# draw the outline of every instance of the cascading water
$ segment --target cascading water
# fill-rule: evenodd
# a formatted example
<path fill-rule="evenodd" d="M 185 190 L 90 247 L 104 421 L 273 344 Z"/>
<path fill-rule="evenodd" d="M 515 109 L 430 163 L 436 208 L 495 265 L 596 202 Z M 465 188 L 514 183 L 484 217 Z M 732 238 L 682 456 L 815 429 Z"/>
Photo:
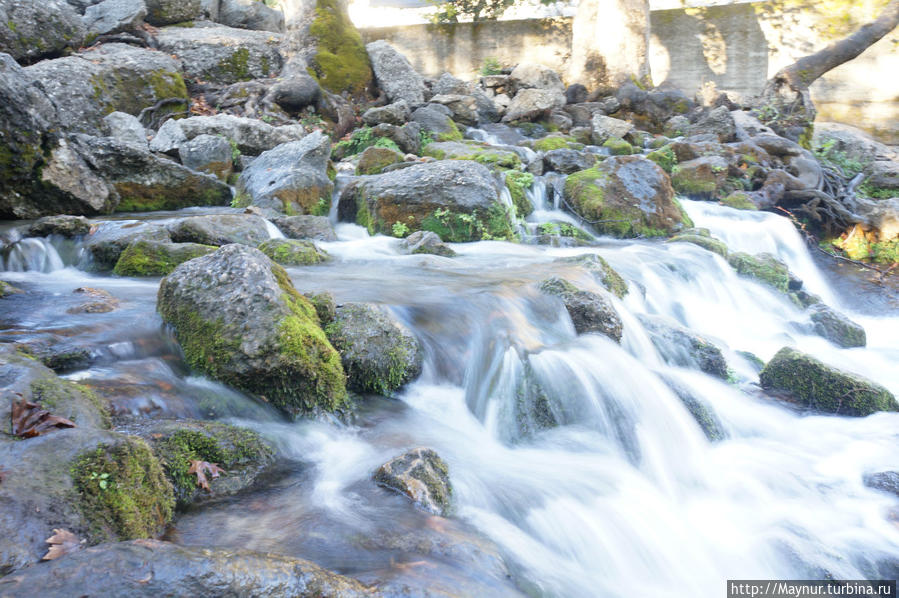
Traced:
<path fill-rule="evenodd" d="M 298 556 L 369 582 L 389 580 L 410 588 L 447 588 L 463 595 L 572 597 L 721 596 L 726 579 L 781 578 L 881 578 L 896 575 L 899 529 L 889 520 L 896 500 L 863 485 L 864 474 L 897 468 L 899 414 L 882 413 L 859 419 L 811 414 L 767 396 L 757 386 L 757 370 L 742 351 L 766 360 L 787 344 L 871 378 L 899 394 L 899 315 L 849 314 L 867 328 L 868 347 L 843 350 L 812 334 L 807 316 L 785 297 L 737 274 L 717 255 L 690 244 L 603 240 L 600 247 L 558 248 L 490 242 L 453 245 L 457 258 L 401 254 L 396 238 L 369 235 L 358 225 L 340 224 L 337 241 L 322 244 L 332 257 L 330 264 L 288 270 L 299 291 L 332 291 L 338 302 L 369 301 L 388 305 L 422 341 L 425 358 L 424 373 L 393 400 L 368 399 L 353 425 L 322 421 L 282 422 L 272 412 L 215 383 L 186 374 L 154 314 L 156 282 L 94 276 L 69 268 L 53 277 L 46 261 L 20 268 L 5 254 L 3 268 L 29 271 L 10 276 L 47 292 L 30 301 L 0 302 L 4 317 L 35 333 L 53 327 L 69 305 L 57 297 L 75 286 L 103 286 L 124 300 L 122 310 L 74 317 L 71 333 L 87 345 L 126 348 L 71 376 L 111 394 L 116 407 L 129 414 L 208 415 L 209 405 L 272 438 L 289 461 L 289 472 L 274 486 L 181 516 L 171 539 L 206 547 L 248 548 Z M 770 252 L 785 260 L 827 303 L 838 304 L 791 224 L 780 217 L 685 201 L 690 217 L 737 250 Z M 624 324 L 621 344 L 599 335 L 577 335 L 562 304 L 537 292 L 537 282 L 562 275 L 587 290 L 602 291 L 590 274 L 562 258 L 598 252 L 629 282 L 629 294 L 613 303 Z M 454 517 L 447 522 L 424 515 L 370 482 L 371 471 L 397 454 L 416 445 L 434 448 L 448 464 L 454 489 Z M 729 382 L 667 361 L 679 347 L 656 347 L 641 318 L 658 317 L 705 335 L 722 347 L 731 370 Z M 574 222 L 547 195 L 558 180 L 539 176 L 528 194 L 536 209 L 529 222 Z M 688 405 L 701 405 L 718 428 L 713 442 Z M 492 560 L 478 533 L 500 548 L 513 579 Z"/>

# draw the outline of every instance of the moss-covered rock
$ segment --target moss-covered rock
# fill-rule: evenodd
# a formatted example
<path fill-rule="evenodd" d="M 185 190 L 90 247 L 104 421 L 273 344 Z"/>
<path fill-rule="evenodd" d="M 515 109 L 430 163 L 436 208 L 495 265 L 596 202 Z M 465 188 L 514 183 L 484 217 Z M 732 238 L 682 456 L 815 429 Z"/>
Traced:
<path fill-rule="evenodd" d="M 385 147 L 372 146 L 365 149 L 360 157 L 356 167 L 356 175 L 371 175 L 381 173 L 387 166 L 403 161 L 403 157 L 398 151 Z"/>
<path fill-rule="evenodd" d="M 899 410 L 894 396 L 885 388 L 861 376 L 832 367 L 808 355 L 786 346 L 776 354 L 760 373 L 760 383 L 765 390 L 782 391 L 790 394 L 807 406 L 821 412 L 855 416 L 865 416 L 878 411 L 895 411 Z"/>
<path fill-rule="evenodd" d="M 866 346 L 866 333 L 863 327 L 830 307 L 822 303 L 817 303 L 810 306 L 808 310 L 809 316 L 814 328 L 815 333 L 829 340 L 838 346 L 846 348 L 861 347 Z"/>
<path fill-rule="evenodd" d="M 722 379 L 727 379 L 728 375 L 727 363 L 720 348 L 707 338 L 664 318 L 653 316 L 642 315 L 639 319 L 649 333 L 650 339 L 665 362 L 677 366 L 694 368 Z"/>
<path fill-rule="evenodd" d="M 162 467 L 150 448 L 141 438 L 125 436 L 115 444 L 103 444 L 79 457 L 72 466 L 72 478 L 79 495 L 79 506 L 90 524 L 93 537 L 111 540 L 159 537 L 172 517 L 175 503 L 171 484 L 166 478 Z"/>
<path fill-rule="evenodd" d="M 411 499 L 416 506 L 432 514 L 446 516 L 451 512 L 452 488 L 450 483 L 448 466 L 433 450 L 425 448 L 416 448 L 389 461 L 375 471 L 373 478 L 379 485 L 404 495 Z"/>
<path fill-rule="evenodd" d="M 531 186 L 534 180 L 534 176 L 529 173 L 516 170 L 509 170 L 505 176 L 505 184 L 509 191 L 518 217 L 523 218 L 527 216 L 533 212 L 534 206 L 527 197 L 526 192 Z"/>
<path fill-rule="evenodd" d="M 271 239 L 259 245 L 258 249 L 270 258 L 279 264 L 287 266 L 299 266 L 316 264 L 328 259 L 328 254 L 316 246 L 312 241 L 304 240 L 280 239 Z"/>
<path fill-rule="evenodd" d="M 694 199 L 703 200 L 717 198 L 725 188 L 728 172 L 728 165 L 726 160 L 720 156 L 706 156 L 680 163 L 671 170 L 671 183 L 677 193 Z"/>
<path fill-rule="evenodd" d="M 646 157 L 654 162 L 662 168 L 667 173 L 671 173 L 678 162 L 677 157 L 670 145 L 664 145 L 664 146 L 654 150 L 646 155 Z"/>
<path fill-rule="evenodd" d="M 347 406 L 344 371 L 339 356 L 322 331 L 314 306 L 294 289 L 286 272 L 257 249 L 235 244 L 226 246 L 211 254 L 181 264 L 161 282 L 156 306 L 165 321 L 170 324 L 190 366 L 237 388 L 261 397 L 292 415 L 320 411 L 337 411 Z"/>
<path fill-rule="evenodd" d="M 179 264 L 194 258 L 204 256 L 216 250 L 215 246 L 192 243 L 171 243 L 143 240 L 138 240 L 131 243 L 121 254 L 113 271 L 118 276 L 163 276 L 168 274 Z"/>
<path fill-rule="evenodd" d="M 721 200 L 722 205 L 723 205 L 736 209 L 753 211 L 758 209 L 757 205 L 755 204 L 747 193 L 740 191 L 735 191 Z"/>
<path fill-rule="evenodd" d="M 318 316 L 321 326 L 325 327 L 336 319 L 337 315 L 336 310 L 336 302 L 334 296 L 328 292 L 322 292 L 320 293 L 305 293 L 304 295 L 312 305 Z"/>
<path fill-rule="evenodd" d="M 603 142 L 602 147 L 607 148 L 612 155 L 630 155 L 638 152 L 629 142 L 617 137 L 612 137 Z"/>
<path fill-rule="evenodd" d="M 348 377 L 348 387 L 359 392 L 369 392 L 387 395 L 418 376 L 422 367 L 422 350 L 417 340 L 408 329 L 385 309 L 373 304 L 350 303 L 338 307 L 335 320 L 325 327 L 328 338 L 340 354 L 343 365 Z"/>
<path fill-rule="evenodd" d="M 4 298 L 10 295 L 15 294 L 19 294 L 23 292 L 22 290 L 10 284 L 0 280 L 0 298 Z"/>
<path fill-rule="evenodd" d="M 754 256 L 743 252 L 733 252 L 728 255 L 728 262 L 739 274 L 759 281 L 783 292 L 787 292 L 790 280 L 790 274 L 786 264 L 771 254 L 763 253 Z"/>
<path fill-rule="evenodd" d="M 536 242 L 540 244 L 558 246 L 567 246 L 587 244 L 593 240 L 593 236 L 580 228 L 568 222 L 559 220 L 541 223 L 537 226 L 536 233 Z"/>
<path fill-rule="evenodd" d="M 546 152 L 559 149 L 566 149 L 572 146 L 570 144 L 578 144 L 573 149 L 580 149 L 583 145 L 577 143 L 577 141 L 572 137 L 560 135 L 548 135 L 548 136 L 535 140 L 532 145 L 534 150 Z"/>
<path fill-rule="evenodd" d="M 627 283 L 618 272 L 613 269 L 604 258 L 597 254 L 591 253 L 559 259 L 563 263 L 575 265 L 588 271 L 599 284 L 618 297 L 623 298 L 628 292 L 628 287 Z"/>
<path fill-rule="evenodd" d="M 705 236 L 694 234 L 683 233 L 673 237 L 667 242 L 684 242 L 694 244 L 719 255 L 726 259 L 728 258 L 728 249 L 725 243 L 709 236 Z"/>
<path fill-rule="evenodd" d="M 360 34 L 353 24 L 344 5 L 338 0 L 317 0 L 314 19 L 309 29 L 309 34 L 316 44 L 314 54 L 311 59 L 309 70 L 323 88 L 335 93 L 347 92 L 353 95 L 361 95 L 371 83 L 373 75 L 367 52 Z"/>
<path fill-rule="evenodd" d="M 499 149 L 480 142 L 470 141 L 437 141 L 429 144 L 422 149 L 422 155 L 433 157 L 439 160 L 471 160 L 497 170 L 502 169 L 521 169 L 521 160 L 515 152 Z"/>
<path fill-rule="evenodd" d="M 580 289 L 568 281 L 554 277 L 540 282 L 539 288 L 542 293 L 559 298 L 562 302 L 571 319 L 577 334 L 598 333 L 607 336 L 616 342 L 620 342 L 623 330 L 620 317 L 610 302 L 599 294 Z"/>

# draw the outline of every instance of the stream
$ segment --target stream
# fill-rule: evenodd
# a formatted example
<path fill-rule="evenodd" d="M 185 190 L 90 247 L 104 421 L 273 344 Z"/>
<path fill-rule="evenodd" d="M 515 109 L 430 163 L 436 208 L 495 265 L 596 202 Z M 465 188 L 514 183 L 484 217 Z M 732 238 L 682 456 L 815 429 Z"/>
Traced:
<path fill-rule="evenodd" d="M 899 413 L 879 413 L 863 418 L 818 415 L 769 397 L 759 388 L 757 369 L 743 351 L 767 360 L 787 344 L 899 392 L 899 312 L 895 304 L 865 300 L 865 281 L 839 292 L 788 220 L 777 215 L 682 200 L 691 218 L 736 251 L 770 252 L 783 259 L 813 293 L 866 328 L 866 348 L 841 349 L 809 331 L 808 318 L 786 296 L 736 274 L 721 257 L 691 244 L 601 239 L 587 248 L 487 242 L 451 245 L 459 256 L 403 255 L 396 238 L 373 236 L 354 224 L 337 223 L 338 241 L 319 244 L 333 259 L 320 265 L 287 269 L 299 292 L 330 290 L 338 302 L 374 302 L 386 305 L 416 334 L 426 353 L 423 374 L 393 398 L 368 397 L 351 422 L 312 420 L 289 423 L 271 409 L 187 369 L 154 308 L 159 279 L 134 279 L 91 273 L 82 243 L 52 238 L 19 239 L 2 253 L 2 278 L 29 293 L 0 300 L 3 342 L 45 341 L 89 348 L 91 366 L 64 374 L 96 389 L 122 415 L 141 417 L 217 417 L 255 429 L 274 442 L 287 459 L 266 486 L 180 515 L 166 539 L 187 545 L 262 550 L 304 558 L 344 574 L 414 594 L 566 597 L 721 596 L 726 579 L 885 578 L 899 574 L 896 498 L 863 485 L 864 474 L 898 468 Z M 601 335 L 578 335 L 561 303 L 538 292 L 536 282 L 561 275 L 586 290 L 603 291 L 588 272 L 558 258 L 598 252 L 627 280 L 631 292 L 622 300 L 612 299 L 625 327 L 620 345 Z M 447 462 L 454 491 L 454 515 L 447 520 L 417 511 L 403 498 L 377 487 L 369 476 L 380 464 L 416 445 L 431 447 Z M 730 382 L 665 362 L 637 316 L 658 315 L 716 341 L 732 369 Z M 522 385 L 538 382 L 561 425 L 547 430 L 522 430 L 519 414 Z M 528 225 L 573 219 L 559 209 L 552 176 L 544 176 L 528 192 L 536 207 Z M 76 287 L 104 288 L 120 300 L 120 308 L 108 313 L 68 314 Z M 231 207 L 97 219 L 100 230 L 198 213 L 237 213 Z M 683 403 L 684 394 L 706 406 L 718 421 L 724 438 L 711 442 Z M 16 240 L 16 222 L 0 227 L 6 240 Z"/>

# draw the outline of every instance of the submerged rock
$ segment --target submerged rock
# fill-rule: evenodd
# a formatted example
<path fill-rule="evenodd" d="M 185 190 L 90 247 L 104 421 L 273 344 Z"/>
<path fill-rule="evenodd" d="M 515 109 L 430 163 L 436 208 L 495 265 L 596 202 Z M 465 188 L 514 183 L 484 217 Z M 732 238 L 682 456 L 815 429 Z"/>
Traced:
<path fill-rule="evenodd" d="M 172 243 L 144 240 L 138 240 L 129 244 L 120 256 L 114 268 L 114 274 L 121 276 L 163 276 L 169 274 L 178 265 L 184 262 L 210 253 L 216 250 L 215 246 L 192 243 Z"/>
<path fill-rule="evenodd" d="M 438 235 L 429 231 L 416 231 L 404 239 L 402 243 L 402 247 L 411 254 L 432 254 L 447 257 L 452 257 L 456 255 L 456 252 L 442 241 Z"/>
<path fill-rule="evenodd" d="M 837 345 L 844 348 L 861 347 L 866 346 L 866 336 L 865 329 L 842 314 L 822 303 L 809 306 L 808 311 L 816 334 L 825 338 Z"/>
<path fill-rule="evenodd" d="M 885 388 L 861 376 L 835 368 L 795 349 L 784 347 L 776 354 L 760 373 L 760 383 L 765 390 L 784 391 L 792 395 L 807 406 L 822 412 L 841 415 L 864 416 L 880 411 L 899 411 L 895 397 Z"/>
<path fill-rule="evenodd" d="M 257 248 L 278 264 L 289 266 L 299 266 L 319 263 L 328 259 L 328 254 L 316 246 L 312 241 L 287 239 L 271 239 L 260 244 Z"/>
<path fill-rule="evenodd" d="M 754 256 L 743 252 L 733 252 L 728 255 L 728 262 L 739 274 L 756 280 L 783 292 L 787 292 L 789 288 L 790 274 L 786 264 L 771 254 L 763 253 Z"/>
<path fill-rule="evenodd" d="M 259 396 L 292 415 L 317 411 L 336 411 L 346 406 L 345 378 L 339 355 L 333 348 L 320 327 L 318 317 L 312 305 L 294 289 L 285 271 L 257 249 L 232 243 L 209 255 L 183 263 L 161 281 L 156 307 L 165 321 L 170 324 L 190 366 L 239 389 Z"/>
<path fill-rule="evenodd" d="M 389 394 L 417 377 L 421 371 L 423 358 L 420 344 L 407 328 L 385 308 L 374 304 L 351 303 L 337 307 L 335 319 L 325 327 L 328 338 L 340 354 L 349 388 L 358 392 L 370 392 L 380 394 Z"/>
<path fill-rule="evenodd" d="M 628 286 L 626 281 L 622 278 L 620 274 L 611 267 L 606 260 L 597 254 L 591 253 L 558 259 L 558 261 L 563 263 L 575 265 L 584 269 L 590 273 L 596 281 L 609 291 L 622 300 L 628 292 Z"/>
<path fill-rule="evenodd" d="M 620 342 L 622 334 L 622 323 L 619 315 L 610 302 L 599 294 L 579 289 L 569 282 L 555 276 L 540 283 L 540 291 L 548 295 L 557 297 L 561 300 L 570 316 L 576 332 L 582 334 L 595 332 L 607 336 L 615 341 Z"/>
<path fill-rule="evenodd" d="M 83 295 L 87 300 L 82 304 L 69 308 L 66 312 L 71 314 L 90 313 L 107 313 L 115 310 L 119 305 L 119 300 L 114 297 L 107 291 L 101 289 L 86 287 L 76 288 L 73 293 L 77 295 Z"/>
<path fill-rule="evenodd" d="M 427 448 L 415 448 L 395 458 L 381 466 L 372 476 L 379 485 L 409 497 L 416 506 L 432 514 L 446 516 L 451 509 L 452 488 L 450 484 L 448 467 L 435 451 Z"/>
<path fill-rule="evenodd" d="M 884 472 L 871 473 L 864 475 L 863 480 L 864 484 L 869 487 L 899 496 L 899 472 L 893 471 L 882 471 Z"/>
<path fill-rule="evenodd" d="M 668 242 L 682 242 L 694 244 L 707 250 L 717 254 L 726 259 L 728 258 L 728 246 L 723 242 L 710 236 L 695 234 L 686 232 L 670 238 Z"/>
<path fill-rule="evenodd" d="M 664 318 L 653 316 L 641 315 L 639 319 L 646 329 L 654 346 L 665 362 L 676 366 L 691 367 L 725 380 L 729 377 L 727 363 L 720 348 L 707 338 Z"/>

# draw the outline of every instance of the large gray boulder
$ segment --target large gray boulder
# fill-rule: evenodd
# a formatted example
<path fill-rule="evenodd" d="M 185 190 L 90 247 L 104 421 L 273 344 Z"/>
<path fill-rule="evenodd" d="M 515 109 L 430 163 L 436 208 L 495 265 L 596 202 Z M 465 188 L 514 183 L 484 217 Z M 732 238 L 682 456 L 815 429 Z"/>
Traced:
<path fill-rule="evenodd" d="M 285 27 L 285 21 L 283 12 L 276 10 L 257 0 L 221 0 L 216 21 L 230 27 L 271 32 L 283 32 Z"/>
<path fill-rule="evenodd" d="M 399 222 L 410 230 L 429 230 L 436 233 L 445 241 L 460 242 L 491 238 L 511 239 L 514 235 L 511 224 L 508 208 L 501 203 L 494 178 L 486 167 L 476 162 L 459 160 L 446 160 L 412 166 L 356 181 L 345 189 L 340 198 L 339 215 L 342 220 L 350 220 L 368 228 L 371 233 L 393 234 L 393 226 Z"/>
<path fill-rule="evenodd" d="M 103 117 L 114 110 L 138 116 L 146 108 L 152 107 L 162 100 L 174 100 L 153 112 L 153 118 L 158 119 L 168 113 L 186 110 L 188 103 L 188 94 L 180 72 L 181 64 L 166 53 L 118 43 L 110 43 L 77 55 L 40 62 L 25 69 L 32 78 L 39 81 L 58 112 L 60 125 L 70 131 L 99 135 L 103 130 Z"/>
<path fill-rule="evenodd" d="M 85 27 L 89 33 L 96 36 L 101 35 L 107 35 L 132 30 L 142 23 L 147 14 L 147 8 L 144 0 L 105 0 L 98 4 L 88 7 L 84 15 L 83 20 Z"/>
<path fill-rule="evenodd" d="M 414 122 L 420 125 L 423 130 L 430 133 L 438 141 L 458 141 L 462 139 L 462 135 L 455 123 L 451 118 L 451 111 L 444 106 L 437 104 L 429 104 L 415 109 L 411 117 Z"/>
<path fill-rule="evenodd" d="M 422 367 L 422 350 L 417 340 L 405 326 L 385 308 L 374 304 L 352 303 L 337 307 L 336 317 L 325 329 L 329 339 L 341 355 L 343 366 L 348 378 L 348 388 L 363 393 L 389 394 L 417 377 Z"/>
<path fill-rule="evenodd" d="M 80 15 L 68 4 L 63 0 L 0 0 L 0 52 L 8 53 L 21 63 L 30 63 L 40 59 L 59 55 L 68 49 L 78 48 L 85 39 L 85 30 Z"/>
<path fill-rule="evenodd" d="M 623 330 L 620 317 L 608 299 L 596 293 L 580 289 L 568 281 L 557 277 L 553 277 L 540 283 L 539 289 L 542 293 L 558 298 L 563 304 L 571 319 L 577 334 L 598 333 L 607 336 L 616 342 L 620 342 Z"/>
<path fill-rule="evenodd" d="M 346 407 L 345 377 L 339 355 L 330 344 L 320 326 L 314 307 L 294 289 L 285 271 L 257 249 L 236 244 L 228 245 L 209 255 L 183 263 L 161 281 L 157 301 L 157 308 L 166 323 L 170 324 L 190 366 L 212 377 L 246 392 L 259 396 L 292 415 L 321 411 L 334 411 Z"/>
<path fill-rule="evenodd" d="M 330 139 L 317 130 L 299 141 L 283 144 L 261 154 L 240 176 L 237 187 L 238 193 L 248 195 L 253 205 L 266 209 L 271 209 L 290 214 L 303 214 L 326 215 L 329 211 L 333 186 L 327 171 L 330 161 L 331 144 Z"/>
<path fill-rule="evenodd" d="M 109 136 L 124 144 L 131 146 L 141 151 L 148 152 L 148 145 L 147 132 L 140 121 L 136 116 L 122 112 L 116 112 L 111 113 L 104 117 L 104 123 Z"/>
<path fill-rule="evenodd" d="M 321 241 L 336 241 L 337 237 L 333 227 L 329 219 L 325 216 L 303 215 L 298 216 L 282 217 L 271 220 L 277 227 L 287 238 L 296 239 L 309 239 Z"/>
<path fill-rule="evenodd" d="M 172 240 L 166 228 L 162 226 L 145 222 L 134 223 L 128 226 L 121 226 L 114 222 L 101 222 L 94 233 L 85 238 L 85 246 L 87 257 L 83 267 L 88 270 L 106 270 L 114 268 L 126 248 L 134 242 L 141 241 L 168 243 Z"/>
<path fill-rule="evenodd" d="M 415 448 L 395 458 L 381 466 L 372 476 L 379 485 L 409 497 L 418 508 L 433 514 L 446 516 L 451 512 L 452 488 L 450 483 L 448 467 L 434 450 L 426 448 Z"/>
<path fill-rule="evenodd" d="M 552 110 L 564 108 L 566 102 L 564 91 L 556 89 L 546 89 L 526 88 L 517 93 L 508 107 L 502 119 L 503 122 L 511 122 L 523 120 L 532 120 L 548 114 Z"/>
<path fill-rule="evenodd" d="M 768 363 L 760 373 L 760 385 L 767 390 L 786 393 L 804 405 L 821 412 L 855 416 L 864 416 L 880 411 L 899 411 L 895 397 L 885 388 L 859 375 L 841 370 L 826 364 L 813 357 L 785 346 Z"/>
<path fill-rule="evenodd" d="M 565 92 L 565 87 L 557 73 L 547 66 L 535 63 L 519 63 L 511 72 L 508 77 L 508 81 L 515 92 L 528 88 L 543 89 L 548 89 L 561 91 Z"/>
<path fill-rule="evenodd" d="M 191 169 L 212 174 L 223 180 L 227 180 L 232 171 L 233 165 L 233 151 L 229 140 L 221 136 L 215 135 L 200 135 L 187 141 L 179 147 L 179 156 L 183 165 Z"/>
<path fill-rule="evenodd" d="M 173 54 L 180 59 L 186 76 L 218 84 L 229 84 L 261 78 L 267 78 L 279 73 L 284 63 L 279 49 L 283 36 L 277 33 L 247 30 L 221 26 L 209 27 L 168 27 L 160 30 L 157 38 L 160 50 L 167 54 Z"/>
<path fill-rule="evenodd" d="M 594 144 L 601 145 L 609 139 L 615 137 L 623 139 L 629 133 L 635 129 L 634 125 L 624 120 L 610 117 L 598 113 L 593 116 L 591 120 L 592 133 L 591 137 Z"/>
<path fill-rule="evenodd" d="M 342 598 L 374 598 L 380 595 L 357 581 L 323 569 L 311 562 L 279 555 L 239 550 L 212 550 L 183 546 L 156 540 L 137 540 L 128 542 L 102 544 L 74 552 L 66 557 L 42 564 L 0 580 L 0 594 L 12 596 L 33 593 L 32 588 L 39 587 L 42 598 L 67 598 L 73 596 L 104 596 L 110 598 L 156 598 L 160 596 L 190 596 L 196 598 L 216 598 L 221 596 L 274 597 L 301 597 L 330 596 Z"/>
<path fill-rule="evenodd" d="M 201 135 L 219 135 L 231 141 L 242 154 L 255 156 L 278 145 L 302 139 L 306 134 L 302 125 L 288 125 L 276 127 L 257 119 L 239 117 L 227 114 L 218 114 L 211 116 L 200 116 L 183 119 L 170 119 L 164 123 L 150 143 L 150 150 L 157 152 L 168 153 L 177 151 L 184 142 Z"/>
<path fill-rule="evenodd" d="M 178 220 L 169 225 L 168 229 L 172 240 L 179 243 L 195 243 L 219 246 L 231 244 L 240 244 L 255 247 L 270 238 L 264 219 L 258 216 L 249 214 L 226 214 L 224 215 L 210 215 L 186 217 Z"/>
<path fill-rule="evenodd" d="M 408 104 L 403 100 L 380 107 L 374 107 L 367 110 L 362 116 L 363 121 L 366 125 L 373 126 L 384 123 L 399 126 L 403 125 L 411 119 L 411 113 Z"/>
<path fill-rule="evenodd" d="M 383 40 L 378 40 L 365 45 L 367 50 L 378 86 L 386 95 L 389 101 L 394 102 L 404 99 L 410 107 L 415 107 L 424 103 L 425 84 L 423 79 L 409 63 L 408 59 Z"/>
<path fill-rule="evenodd" d="M 156 26 L 160 26 L 190 21 L 200 15 L 202 10 L 201 0 L 145 0 L 148 10 L 147 22 Z"/>

